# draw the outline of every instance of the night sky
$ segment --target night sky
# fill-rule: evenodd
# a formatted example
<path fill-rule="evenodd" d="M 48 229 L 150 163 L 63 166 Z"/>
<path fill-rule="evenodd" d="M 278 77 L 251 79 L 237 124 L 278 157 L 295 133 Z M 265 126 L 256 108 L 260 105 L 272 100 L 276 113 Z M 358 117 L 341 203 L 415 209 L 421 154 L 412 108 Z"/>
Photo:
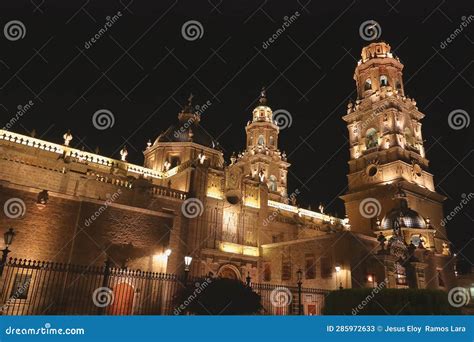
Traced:
<path fill-rule="evenodd" d="M 289 176 L 289 192 L 300 189 L 298 201 L 302 206 L 316 208 L 321 201 L 327 206 L 326 211 L 343 216 L 343 202 L 337 197 L 346 191 L 348 150 L 346 127 L 342 119 L 349 99 L 355 100 L 354 69 L 363 46 L 369 43 L 360 37 L 359 28 L 366 20 L 375 20 L 381 27 L 381 39 L 389 43 L 404 65 L 405 93 L 416 100 L 420 111 L 426 114 L 422 128 L 431 171 L 435 176 L 437 191 L 446 196 L 445 212 L 452 210 L 462 199 L 461 195 L 473 192 L 473 124 L 457 131 L 448 126 L 448 114 L 460 108 L 472 116 L 474 17 L 450 43 L 441 44 L 472 14 L 472 1 L 326 1 L 303 0 L 295 1 L 79 1 L 17 0 L 1 2 L 1 29 L 10 21 L 19 20 L 27 31 L 22 39 L 11 41 L 0 35 L 0 116 L 2 126 L 14 116 L 18 106 L 33 101 L 34 105 L 9 129 L 23 134 L 36 130 L 36 137 L 60 143 L 64 132 L 70 128 L 74 137 L 71 145 L 93 151 L 98 147 L 101 154 L 119 159 L 118 152 L 125 143 L 129 152 L 128 161 L 143 164 L 142 152 L 149 138 L 153 140 L 174 121 L 181 106 L 192 92 L 196 104 L 212 103 L 202 115 L 201 125 L 220 142 L 227 160 L 233 151 L 243 151 L 245 144 L 245 128 L 262 86 L 266 86 L 270 106 L 273 110 L 286 109 L 292 116 L 292 125 L 280 132 L 279 148 L 286 151 L 292 165 Z M 462 256 L 474 261 L 474 205 L 470 204 L 449 223 L 448 234 Z M 93 127 L 92 115 L 101 108 L 112 111 L 115 121 L 113 127 L 102 131 Z M 189 20 L 199 21 L 203 28 L 202 37 L 192 41 L 184 39 L 181 28 Z M 277 39 L 264 49 L 264 44 L 295 11 L 300 15 Z M 95 43 L 85 44 L 106 24 L 106 17 L 116 15 L 119 10 L 121 15 Z"/>

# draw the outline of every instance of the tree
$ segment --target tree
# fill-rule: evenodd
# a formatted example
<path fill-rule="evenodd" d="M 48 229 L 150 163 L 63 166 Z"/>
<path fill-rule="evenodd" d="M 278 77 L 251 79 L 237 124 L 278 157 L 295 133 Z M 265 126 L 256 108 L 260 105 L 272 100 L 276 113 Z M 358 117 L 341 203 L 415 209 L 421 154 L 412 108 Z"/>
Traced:
<path fill-rule="evenodd" d="M 256 293 L 249 287 L 238 280 L 223 278 L 205 278 L 191 283 L 180 291 L 175 299 L 175 306 L 176 304 L 175 314 L 181 314 L 188 313 L 198 315 L 249 315 L 258 313 L 262 308 L 260 295 Z"/>

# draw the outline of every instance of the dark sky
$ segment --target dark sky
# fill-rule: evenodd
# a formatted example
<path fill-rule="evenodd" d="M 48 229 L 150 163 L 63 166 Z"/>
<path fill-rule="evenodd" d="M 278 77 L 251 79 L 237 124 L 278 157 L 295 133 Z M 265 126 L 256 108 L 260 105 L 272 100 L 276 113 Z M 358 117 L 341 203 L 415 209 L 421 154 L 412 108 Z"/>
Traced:
<path fill-rule="evenodd" d="M 74 135 L 72 145 L 93 151 L 98 145 L 102 154 L 118 158 L 118 150 L 126 143 L 130 161 L 141 164 L 143 150 L 148 139 L 153 139 L 175 119 L 181 105 L 192 91 L 196 104 L 213 103 L 202 115 L 201 125 L 220 141 L 227 159 L 232 151 L 242 151 L 245 141 L 245 124 L 249 119 L 261 87 L 266 85 L 271 108 L 288 110 L 292 117 L 292 125 L 280 133 L 280 149 L 286 151 L 293 166 L 289 177 L 290 191 L 298 188 L 302 193 L 298 199 L 304 206 L 325 203 L 328 211 L 343 215 L 343 204 L 337 197 L 345 192 L 348 154 L 347 130 L 342 119 L 349 98 L 355 100 L 353 72 L 362 47 L 368 43 L 359 36 L 359 25 L 368 20 L 375 20 L 381 25 L 381 38 L 389 43 L 405 65 L 404 77 L 406 93 L 417 101 L 420 111 L 426 114 L 423 124 L 425 144 L 438 191 L 448 197 L 444 208 L 451 211 L 462 199 L 461 195 L 473 192 L 472 125 L 455 131 L 447 124 L 448 113 L 460 108 L 472 116 L 474 22 L 469 23 L 443 50 L 440 45 L 473 13 L 471 1 L 326 1 L 304 0 L 294 1 L 81 1 L 3 0 L 0 6 L 1 27 L 13 20 L 21 20 L 26 30 L 25 38 L 11 41 L 0 35 L 0 110 L 2 122 L 9 121 L 18 106 L 33 101 L 35 105 L 10 129 L 21 134 L 36 129 L 37 137 L 58 142 L 69 127 Z M 472 203 L 451 221 L 447 232 L 462 254 L 474 261 L 473 223 L 474 213 Z M 111 110 L 115 119 L 114 127 L 102 131 L 95 129 L 91 117 L 99 109 Z M 199 21 L 204 29 L 201 39 L 190 41 L 183 38 L 180 28 L 189 20 Z M 123 14 L 96 43 L 86 49 L 85 44 L 118 10 Z M 275 42 L 264 50 L 263 44 L 296 10 L 300 15 Z"/>

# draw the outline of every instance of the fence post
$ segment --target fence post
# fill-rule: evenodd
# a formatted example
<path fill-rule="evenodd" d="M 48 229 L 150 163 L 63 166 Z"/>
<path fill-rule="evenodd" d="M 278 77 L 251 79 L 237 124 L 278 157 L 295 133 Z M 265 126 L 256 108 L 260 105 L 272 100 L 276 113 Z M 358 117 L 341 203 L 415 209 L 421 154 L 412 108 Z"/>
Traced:
<path fill-rule="evenodd" d="M 104 271 L 104 273 L 102 285 L 103 288 L 108 288 L 109 279 L 110 275 L 110 271 L 111 261 L 109 257 L 107 255 L 107 258 L 105 262 Z M 103 315 L 105 314 L 106 306 L 102 307 L 99 307 L 99 311 L 98 313 L 99 315 Z"/>
<path fill-rule="evenodd" d="M 10 253 L 10 249 L 9 251 L 8 246 L 6 246 L 5 249 L 2 250 L 2 257 L 0 263 L 0 277 L 2 276 L 4 269 L 5 266 L 7 262 L 8 254 Z"/>

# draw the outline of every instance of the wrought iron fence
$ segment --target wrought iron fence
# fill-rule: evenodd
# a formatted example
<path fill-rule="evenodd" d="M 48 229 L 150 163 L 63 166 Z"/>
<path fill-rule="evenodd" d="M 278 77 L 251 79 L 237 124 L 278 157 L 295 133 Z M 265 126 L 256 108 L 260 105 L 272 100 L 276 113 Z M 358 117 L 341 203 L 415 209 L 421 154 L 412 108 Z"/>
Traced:
<path fill-rule="evenodd" d="M 174 274 L 157 273 L 111 267 L 109 263 L 104 266 L 86 266 L 20 259 L 10 259 L 3 267 L 3 272 L 0 282 L 0 314 L 5 315 L 169 315 L 175 314 L 175 296 L 184 285 L 184 279 Z M 251 283 L 251 287 L 260 294 L 263 307 L 263 315 L 290 315 L 298 313 L 298 287 Z M 304 314 L 320 314 L 327 291 L 318 289 L 302 288 L 301 295 Z M 196 282 L 198 278 L 189 278 L 188 282 Z"/>
<path fill-rule="evenodd" d="M 253 283 L 251 285 L 253 290 L 261 296 L 261 301 L 263 308 L 263 314 L 268 315 L 298 315 L 299 313 L 298 307 L 300 304 L 299 300 L 298 287 L 296 286 L 278 285 L 277 284 Z M 322 289 L 312 288 L 307 288 L 301 287 L 301 312 L 305 315 L 321 315 L 324 304 L 324 299 L 330 291 Z"/>

